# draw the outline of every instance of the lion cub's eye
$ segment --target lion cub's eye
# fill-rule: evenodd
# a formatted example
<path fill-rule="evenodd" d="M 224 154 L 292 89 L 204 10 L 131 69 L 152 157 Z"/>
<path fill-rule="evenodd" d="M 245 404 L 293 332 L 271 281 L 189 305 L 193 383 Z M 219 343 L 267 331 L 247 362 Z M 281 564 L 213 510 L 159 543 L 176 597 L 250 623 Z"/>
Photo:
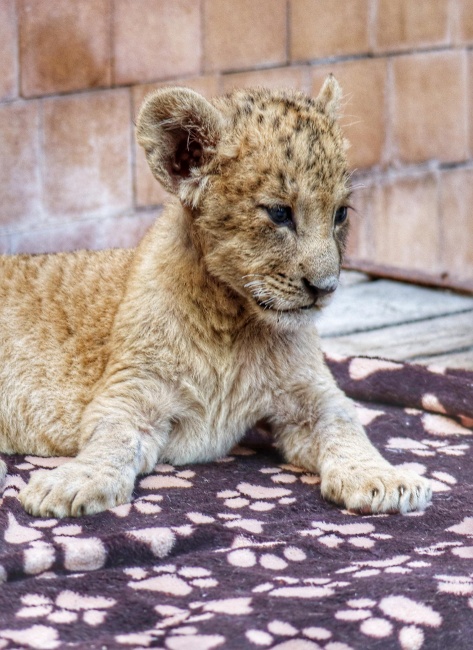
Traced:
<path fill-rule="evenodd" d="M 334 222 L 335 226 L 336 226 L 340 225 L 346 221 L 348 214 L 348 207 L 346 206 L 341 206 L 336 210 L 334 218 Z"/>
<path fill-rule="evenodd" d="M 278 206 L 264 207 L 273 223 L 279 226 L 284 226 L 294 228 L 293 216 L 291 207 L 287 206 L 279 205 Z"/>

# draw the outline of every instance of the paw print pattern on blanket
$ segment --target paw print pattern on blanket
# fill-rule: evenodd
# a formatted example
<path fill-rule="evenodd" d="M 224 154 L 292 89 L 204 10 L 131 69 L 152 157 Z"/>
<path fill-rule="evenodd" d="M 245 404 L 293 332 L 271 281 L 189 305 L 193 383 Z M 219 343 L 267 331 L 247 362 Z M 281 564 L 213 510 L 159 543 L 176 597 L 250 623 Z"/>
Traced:
<path fill-rule="evenodd" d="M 193 478 L 196 473 L 194 470 L 179 470 L 173 466 L 168 464 L 159 464 L 155 466 L 152 474 L 144 478 L 140 482 L 140 488 L 158 490 L 168 488 L 191 488 L 193 484 L 189 479 Z"/>
<path fill-rule="evenodd" d="M 444 593 L 448 593 L 459 596 L 473 596 L 473 572 L 468 575 L 459 576 L 457 575 L 436 575 L 435 577 L 438 582 L 438 591 Z M 473 609 L 473 599 L 470 599 L 469 604 Z"/>
<path fill-rule="evenodd" d="M 452 549 L 453 554 L 466 559 L 473 559 L 473 521 L 473 517 L 465 517 L 461 523 L 447 528 L 447 532 L 452 533 L 466 537 L 467 539 L 472 544 L 470 547 L 459 543 L 459 548 Z"/>
<path fill-rule="evenodd" d="M 34 625 L 29 627 L 25 627 L 20 629 L 11 629 L 5 628 L 0 631 L 0 648 L 10 648 L 14 650 L 26 648 L 35 648 L 53 650 L 61 645 L 58 630 L 50 626 L 40 625 Z"/>
<path fill-rule="evenodd" d="M 244 482 L 237 485 L 235 490 L 225 490 L 217 493 L 217 497 L 224 500 L 224 504 L 227 508 L 234 509 L 239 509 L 248 506 L 252 511 L 261 512 L 266 512 L 275 508 L 277 503 L 284 505 L 294 503 L 295 499 L 291 496 L 293 491 L 285 487 L 269 487 Z M 270 476 L 273 481 L 275 476 L 283 476 L 291 481 L 286 480 L 285 483 L 290 483 L 297 481 L 297 477 L 292 474 L 281 475 L 277 473 L 279 468 L 274 468 L 274 474 Z"/>
<path fill-rule="evenodd" d="M 223 504 L 228 508 L 234 510 L 248 507 L 251 511 L 262 512 L 268 512 L 280 505 L 292 505 L 297 501 L 293 494 L 293 488 L 300 484 L 307 485 L 320 485 L 320 479 L 318 475 L 308 473 L 300 468 L 290 464 L 281 464 L 276 467 L 263 467 L 258 470 L 276 486 L 244 482 L 238 484 L 235 490 L 224 490 L 217 493 L 217 497 L 223 500 Z"/>
<path fill-rule="evenodd" d="M 64 590 L 54 600 L 41 594 L 28 594 L 21 598 L 23 607 L 15 613 L 18 618 L 31 619 L 43 619 L 53 623 L 74 623 L 82 619 L 86 624 L 94 627 L 103 623 L 107 614 L 107 610 L 114 606 L 117 601 L 112 598 L 108 598 L 92 596 L 84 596 L 69 590 Z"/>
<path fill-rule="evenodd" d="M 412 572 L 414 568 L 419 568 L 418 565 L 410 563 L 406 564 L 411 557 L 407 555 L 400 555 L 382 560 L 370 560 L 354 561 L 347 567 L 337 570 L 337 574 L 350 574 L 350 577 L 359 578 L 371 578 L 379 575 L 383 572 L 387 574 L 408 574 Z"/>
<path fill-rule="evenodd" d="M 232 545 L 233 550 L 230 550 L 227 555 L 227 561 L 235 567 L 248 568 L 258 565 L 263 568 L 270 571 L 284 571 L 291 562 L 304 562 L 307 558 L 306 554 L 301 548 L 294 546 L 286 546 L 283 542 L 278 544 L 278 542 L 253 542 L 243 536 L 237 536 Z M 285 547 L 281 549 L 277 547 Z"/>
<path fill-rule="evenodd" d="M 335 614 L 337 621 L 349 624 L 359 623 L 359 629 L 362 634 L 371 639 L 386 639 L 397 636 L 400 649 L 405 650 L 420 650 L 424 645 L 425 637 L 423 628 L 438 628 L 442 623 L 442 616 L 431 606 L 414 600 L 403 595 L 393 595 L 382 598 L 379 602 L 371 599 L 353 599 L 346 601 L 347 609 L 338 610 Z"/>
<path fill-rule="evenodd" d="M 300 601 L 308 601 L 328 598 L 334 595 L 338 589 L 349 586 L 350 582 L 325 578 L 312 577 L 308 578 L 298 578 L 291 576 L 284 576 L 278 575 L 273 580 L 256 585 L 252 591 L 255 594 L 266 594 L 277 598 L 286 599 L 292 599 Z"/>
<path fill-rule="evenodd" d="M 451 456 L 463 456 L 470 446 L 465 443 L 459 443 L 455 444 L 449 440 L 428 440 L 430 439 L 417 440 L 405 437 L 401 438 L 392 437 L 385 445 L 386 449 L 394 451 L 401 450 L 405 450 L 416 456 L 423 457 L 434 457 L 438 454 L 443 454 Z"/>
<path fill-rule="evenodd" d="M 438 582 L 437 587 L 438 592 L 462 598 L 467 598 L 469 607 L 473 610 L 473 571 L 467 575 L 436 575 L 435 578 Z"/>
<path fill-rule="evenodd" d="M 343 360 L 335 367 L 338 379 L 363 400 L 357 409 L 374 443 L 394 462 L 431 479 L 435 492 L 432 506 L 422 514 L 361 516 L 338 509 L 320 498 L 319 478 L 284 463 L 269 442 L 249 450 L 250 439 L 220 462 L 189 466 L 156 465 L 151 475 L 138 478 L 132 503 L 80 520 L 35 519 L 22 511 L 16 497 L 34 470 L 52 468 L 68 460 L 2 455 L 9 467 L 0 513 L 0 610 L 2 614 L 0 649 L 84 647 L 162 648 L 166 650 L 263 648 L 285 650 L 361 650 L 374 646 L 405 650 L 427 650 L 439 645 L 457 650 L 470 650 L 473 627 L 473 500 L 473 434 L 464 428 L 473 418 L 473 373 L 435 373 L 398 364 L 356 380 L 349 377 L 350 360 Z M 82 605 L 75 609 L 63 594 L 74 593 Z M 397 406 L 388 400 L 402 390 L 405 398 Z"/>
<path fill-rule="evenodd" d="M 197 648 L 201 650 L 208 650 L 223 645 L 227 639 L 221 634 L 207 634 L 199 631 L 199 625 L 211 621 L 219 615 L 234 617 L 249 616 L 252 612 L 251 598 L 240 597 L 225 599 L 205 601 L 191 601 L 187 607 L 180 607 L 172 605 L 157 605 L 153 608 L 159 617 L 153 628 L 140 632 L 115 636 L 115 641 L 123 646 L 147 647 L 158 639 L 161 646 L 171 650 L 186 650 L 190 648 Z M 217 623 L 214 630 L 220 630 L 221 626 Z"/>
<path fill-rule="evenodd" d="M 447 528 L 445 532 L 449 534 L 450 539 L 443 541 L 436 542 L 427 546 L 422 546 L 414 548 L 417 554 L 436 557 L 450 553 L 458 557 L 469 560 L 473 559 L 473 517 L 465 517 L 462 521 Z M 466 541 L 472 545 L 466 544 L 462 541 L 452 541 L 452 534 L 466 538 Z"/>
<path fill-rule="evenodd" d="M 267 625 L 265 629 L 250 629 L 245 634 L 247 639 L 256 646 L 268 648 L 268 650 L 322 650 L 353 650 L 352 646 L 331 640 L 332 632 L 323 627 L 306 627 L 300 630 L 289 623 L 278 619 L 270 621 Z"/>
<path fill-rule="evenodd" d="M 133 579 L 128 582 L 128 586 L 135 590 L 144 590 L 163 593 L 172 596 L 187 596 L 192 592 L 194 587 L 206 589 L 212 588 L 218 586 L 218 581 L 211 577 L 211 572 L 203 567 L 197 567 L 185 566 L 179 569 L 174 565 L 166 565 L 162 566 L 154 566 L 151 571 L 139 567 L 124 569 L 126 575 Z"/>
<path fill-rule="evenodd" d="M 309 537 L 316 538 L 319 543 L 331 548 L 336 548 L 341 545 L 346 544 L 359 548 L 369 549 L 373 547 L 378 540 L 390 539 L 391 535 L 375 532 L 375 527 L 372 523 L 364 522 L 356 522 L 344 524 L 336 524 L 323 521 L 314 521 L 310 523 L 312 528 L 299 531 L 302 537 Z"/>
<path fill-rule="evenodd" d="M 90 571 L 100 569 L 105 563 L 107 555 L 106 547 L 98 537 L 90 536 L 83 536 L 82 526 L 77 524 L 68 524 L 60 523 L 55 519 L 39 519 L 31 521 L 29 526 L 21 525 L 12 513 L 8 513 L 8 526 L 4 533 L 5 541 L 16 546 L 21 546 L 24 556 L 24 570 L 26 574 L 31 575 L 41 574 L 51 568 L 56 561 L 59 552 L 62 556 L 64 569 L 71 571 Z"/>
<path fill-rule="evenodd" d="M 292 494 L 291 490 L 280 487 L 267 487 L 246 483 L 237 484 L 236 490 L 225 490 L 218 493 L 217 497 L 224 500 L 224 505 L 231 509 L 239 509 L 248 506 L 252 511 L 265 512 L 271 510 L 275 507 L 275 500 L 280 503 L 287 503 L 288 496 Z"/>

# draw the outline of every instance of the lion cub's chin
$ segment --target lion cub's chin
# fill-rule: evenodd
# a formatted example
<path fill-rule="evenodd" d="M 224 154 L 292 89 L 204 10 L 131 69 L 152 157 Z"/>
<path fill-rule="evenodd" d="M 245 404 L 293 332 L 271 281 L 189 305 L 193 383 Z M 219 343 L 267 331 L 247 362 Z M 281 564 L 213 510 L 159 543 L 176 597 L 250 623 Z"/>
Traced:
<path fill-rule="evenodd" d="M 281 330 L 291 330 L 314 324 L 320 316 L 322 311 L 332 300 L 333 296 L 325 296 L 312 305 L 306 307 L 280 310 L 265 306 L 252 301 L 252 310 L 257 318 Z"/>

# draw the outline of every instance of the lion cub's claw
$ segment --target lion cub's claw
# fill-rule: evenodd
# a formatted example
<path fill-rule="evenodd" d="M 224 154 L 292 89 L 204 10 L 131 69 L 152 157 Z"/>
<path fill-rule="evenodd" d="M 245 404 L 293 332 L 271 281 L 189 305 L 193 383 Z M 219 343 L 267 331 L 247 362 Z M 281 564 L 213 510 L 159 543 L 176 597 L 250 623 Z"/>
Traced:
<path fill-rule="evenodd" d="M 431 500 L 432 493 L 430 482 L 426 479 L 412 472 L 387 465 L 379 467 L 362 467 L 354 469 L 341 468 L 329 470 L 326 474 L 322 476 L 321 489 L 323 497 L 340 505 L 344 505 L 347 509 L 364 514 L 389 513 L 406 513 L 410 511 L 424 510 Z"/>
<path fill-rule="evenodd" d="M 103 468 L 98 472 L 86 464 L 75 461 L 71 461 L 53 470 L 39 470 L 33 474 L 28 484 L 19 494 L 20 501 L 27 512 L 34 516 L 63 518 L 70 516 L 75 517 L 90 514 L 94 514 L 130 501 L 134 483 L 134 476 L 132 472 L 125 471 L 121 473 L 112 468 Z"/>

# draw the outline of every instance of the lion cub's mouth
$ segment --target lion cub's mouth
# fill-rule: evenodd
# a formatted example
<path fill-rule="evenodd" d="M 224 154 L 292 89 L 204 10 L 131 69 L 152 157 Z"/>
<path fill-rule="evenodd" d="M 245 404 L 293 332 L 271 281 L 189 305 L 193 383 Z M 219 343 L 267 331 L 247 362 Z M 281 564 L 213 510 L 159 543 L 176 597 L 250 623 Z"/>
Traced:
<path fill-rule="evenodd" d="M 282 309 L 274 307 L 274 306 L 263 301 L 259 301 L 258 299 L 254 298 L 255 303 L 263 310 L 269 310 L 273 311 L 277 313 L 296 313 L 302 311 L 311 310 L 309 309 L 319 308 L 318 301 L 316 300 L 309 304 L 304 306 L 293 308 Z"/>

